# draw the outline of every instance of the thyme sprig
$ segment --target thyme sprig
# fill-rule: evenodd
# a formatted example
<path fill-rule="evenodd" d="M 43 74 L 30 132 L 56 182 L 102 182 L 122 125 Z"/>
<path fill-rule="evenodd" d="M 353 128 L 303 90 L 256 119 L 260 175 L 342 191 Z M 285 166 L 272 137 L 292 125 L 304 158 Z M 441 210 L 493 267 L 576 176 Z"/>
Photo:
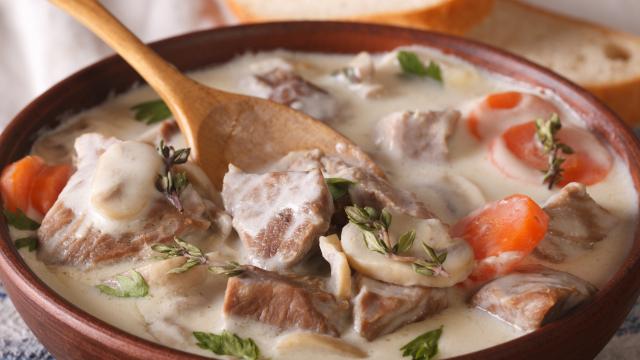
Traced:
<path fill-rule="evenodd" d="M 429 276 L 439 276 L 448 277 L 449 275 L 444 268 L 443 265 L 447 257 L 447 252 L 443 252 L 439 254 L 431 247 L 426 244 L 427 243 L 422 242 L 422 247 L 424 251 L 427 255 L 427 259 L 420 259 L 414 262 L 412 265 L 413 268 L 416 273 Z"/>
<path fill-rule="evenodd" d="M 186 188 L 189 182 L 185 172 L 177 172 L 173 169 L 174 165 L 183 164 L 187 162 L 190 154 L 190 148 L 185 148 L 176 150 L 171 146 L 166 145 L 162 139 L 157 149 L 159 153 L 162 157 L 164 162 L 164 170 L 162 174 L 159 174 L 155 184 L 158 191 L 164 194 L 168 201 L 182 214 L 184 210 L 180 197 L 181 192 Z"/>
<path fill-rule="evenodd" d="M 177 236 L 173 238 L 176 245 L 155 244 L 151 248 L 152 250 L 161 254 L 158 258 L 165 259 L 176 257 L 184 257 L 187 259 L 184 264 L 179 267 L 171 269 L 168 273 L 173 273 L 177 274 L 185 272 L 198 265 L 202 265 L 206 264 L 208 260 L 200 248 L 187 242 Z"/>
<path fill-rule="evenodd" d="M 447 255 L 446 251 L 439 254 L 432 248 L 423 242 L 422 246 L 428 258 L 424 259 L 411 256 L 401 255 L 412 248 L 416 237 L 416 233 L 414 229 L 406 232 L 398 238 L 398 241 L 393 244 L 388 232 L 392 219 L 392 215 L 386 208 L 379 212 L 375 209 L 371 207 L 361 207 L 356 205 L 345 207 L 345 212 L 350 222 L 359 227 L 362 232 L 365 244 L 369 250 L 385 255 L 394 260 L 404 262 L 411 263 L 413 268 L 416 273 L 427 276 L 448 276 L 448 273 L 443 269 L 443 264 L 446 259 Z"/>
<path fill-rule="evenodd" d="M 574 150 L 566 144 L 560 142 L 556 137 L 557 133 L 562 127 L 559 115 L 555 113 L 548 119 L 539 118 L 535 120 L 536 132 L 536 136 L 543 148 L 544 153 L 548 155 L 548 167 L 544 174 L 543 183 L 548 183 L 548 189 L 552 189 L 554 185 L 561 179 L 563 170 L 561 166 L 565 162 L 565 158 L 560 157 L 560 153 L 567 155 L 574 153 Z"/>
<path fill-rule="evenodd" d="M 235 261 L 230 261 L 223 265 L 209 266 L 209 271 L 219 275 L 223 275 L 229 277 L 233 277 L 238 276 L 242 274 L 246 271 L 246 268 L 242 265 Z"/>

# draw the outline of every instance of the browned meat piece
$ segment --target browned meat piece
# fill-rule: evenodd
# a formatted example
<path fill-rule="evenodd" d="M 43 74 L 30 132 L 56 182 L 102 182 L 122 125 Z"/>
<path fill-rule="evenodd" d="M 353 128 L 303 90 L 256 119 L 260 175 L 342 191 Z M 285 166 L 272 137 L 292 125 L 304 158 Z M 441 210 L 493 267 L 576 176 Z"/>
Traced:
<path fill-rule="evenodd" d="M 334 336 L 338 336 L 345 325 L 345 319 L 348 318 L 349 305 L 347 301 L 338 301 L 330 294 L 309 283 L 285 277 L 278 274 L 247 265 L 247 270 L 240 275 L 229 279 L 224 299 L 223 312 L 226 316 L 232 316 L 257 321 L 271 325 L 281 330 L 297 329 L 311 331 Z"/>
<path fill-rule="evenodd" d="M 301 261 L 317 242 L 319 236 L 324 234 L 328 228 L 333 210 L 333 201 L 319 169 L 303 172 L 275 172 L 263 174 L 248 174 L 230 164 L 229 172 L 224 177 L 222 194 L 225 207 L 233 218 L 233 226 L 238 233 L 254 264 L 267 269 L 286 269 Z"/>
<path fill-rule="evenodd" d="M 416 199 L 415 195 L 407 191 L 395 188 L 385 179 L 373 173 L 360 164 L 347 161 L 338 155 L 325 156 L 321 151 L 317 150 L 291 152 L 273 165 L 271 169 L 278 171 L 306 171 L 317 168 L 321 169 L 325 178 L 344 178 L 357 183 L 350 187 L 349 193 L 353 202 L 362 206 L 366 205 L 378 208 L 388 207 L 400 213 L 404 213 L 419 218 L 434 218 L 433 214 L 429 211 L 423 203 Z"/>
<path fill-rule="evenodd" d="M 108 139 L 96 134 L 88 134 L 79 138 L 76 144 L 78 158 L 76 171 L 52 208 L 46 215 L 38 232 L 40 243 L 37 257 L 47 264 L 91 266 L 100 263 L 120 260 L 125 257 L 137 256 L 149 244 L 161 243 L 172 241 L 173 237 L 195 232 L 208 231 L 215 208 L 213 204 L 202 198 L 190 185 L 182 192 L 181 197 L 185 211 L 181 214 L 167 201 L 160 195 L 152 195 L 149 201 L 148 210 L 144 210 L 133 219 L 118 220 L 103 218 L 94 207 L 91 198 L 91 186 L 99 158 L 109 147 L 121 142 L 114 139 Z M 152 191 L 156 191 L 151 183 Z M 153 147 L 148 150 L 154 152 Z"/>
<path fill-rule="evenodd" d="M 459 111 L 451 110 L 443 111 L 412 111 L 394 112 L 381 119 L 377 125 L 377 143 L 390 155 L 397 158 L 409 158 L 435 162 L 442 162 L 447 160 L 448 150 L 447 140 L 453 132 L 460 115 Z"/>
<path fill-rule="evenodd" d="M 475 306 L 505 321 L 522 330 L 531 331 L 536 329 L 563 316 L 568 312 L 591 298 L 597 290 L 592 284 L 569 273 L 554 270 L 538 265 L 531 265 L 521 267 L 512 273 L 488 283 L 473 296 L 471 303 Z"/>
<path fill-rule="evenodd" d="M 270 89 L 268 99 L 291 107 L 306 113 L 312 117 L 321 120 L 331 120 L 337 113 L 338 107 L 338 103 L 328 92 L 303 78 L 292 70 L 292 66 L 277 66 L 270 70 L 260 74 L 255 75 L 255 79 L 262 85 Z"/>
<path fill-rule="evenodd" d="M 586 191 L 586 187 L 582 184 L 576 183 L 569 183 L 558 193 L 549 198 L 543 208 L 550 218 L 547 235 L 540 243 L 536 249 L 535 254 L 551 262 L 562 262 L 572 255 L 584 249 L 591 249 L 595 243 L 603 240 L 619 220 L 595 202 Z"/>
<path fill-rule="evenodd" d="M 448 307 L 447 291 L 441 288 L 411 287 L 398 286 L 378 281 L 358 274 L 357 284 L 359 292 L 353 301 L 354 325 L 356 331 L 362 336 L 370 341 L 380 336 L 391 333 L 408 324 L 422 320 L 443 310 Z"/>
<path fill-rule="evenodd" d="M 416 198 L 414 194 L 405 190 L 395 188 L 385 179 L 363 168 L 349 164 L 336 156 L 326 156 L 321 159 L 324 176 L 329 177 L 345 178 L 357 183 L 349 188 L 349 193 L 353 203 L 363 206 L 371 206 L 379 209 L 387 207 L 397 212 L 402 213 L 419 218 L 433 218 L 434 216 L 426 207 L 423 203 Z"/>

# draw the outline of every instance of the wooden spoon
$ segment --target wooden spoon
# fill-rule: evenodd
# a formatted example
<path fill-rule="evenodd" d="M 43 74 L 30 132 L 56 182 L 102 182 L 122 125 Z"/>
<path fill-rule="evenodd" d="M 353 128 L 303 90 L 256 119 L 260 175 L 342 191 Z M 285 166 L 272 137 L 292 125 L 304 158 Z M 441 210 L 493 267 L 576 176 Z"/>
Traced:
<path fill-rule="evenodd" d="M 202 85 L 184 75 L 144 44 L 111 14 L 96 0 L 49 0 L 81 22 L 125 59 L 148 83 L 168 105 L 188 143 L 194 160 L 200 165 L 216 187 L 220 190 L 223 177 L 231 163 L 245 170 L 258 169 L 292 151 L 318 148 L 327 154 L 339 154 L 361 163 L 382 176 L 382 172 L 369 157 L 349 140 L 326 125 L 302 113 L 280 104 L 258 98 L 229 93 Z"/>

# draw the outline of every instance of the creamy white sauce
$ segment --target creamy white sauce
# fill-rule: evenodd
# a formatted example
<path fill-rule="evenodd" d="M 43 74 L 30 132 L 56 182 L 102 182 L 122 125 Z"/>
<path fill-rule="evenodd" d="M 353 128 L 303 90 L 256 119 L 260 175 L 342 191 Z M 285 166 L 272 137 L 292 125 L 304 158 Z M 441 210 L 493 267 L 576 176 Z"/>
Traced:
<path fill-rule="evenodd" d="M 328 123 L 367 151 L 386 172 L 394 186 L 412 191 L 447 223 L 452 223 L 486 201 L 493 201 L 515 193 L 527 194 L 541 205 L 553 192 L 538 183 L 527 183 L 505 177 L 488 159 L 487 144 L 480 143 L 468 133 L 463 120 L 459 122 L 453 135 L 449 140 L 449 163 L 434 165 L 416 160 L 391 158 L 377 147 L 374 140 L 376 122 L 391 112 L 410 110 L 440 110 L 459 107 L 462 103 L 489 93 L 510 89 L 541 94 L 542 92 L 477 70 L 462 61 L 419 48 L 412 48 L 442 64 L 444 85 L 428 80 L 400 76 L 394 54 L 372 55 L 376 65 L 375 83 L 383 85 L 383 91 L 374 98 L 363 97 L 343 80 L 331 75 L 331 71 L 345 67 L 354 57 L 350 55 L 300 54 L 283 51 L 240 56 L 228 63 L 192 73 L 195 79 L 223 90 L 260 95 L 248 79 L 256 62 L 280 57 L 293 64 L 303 77 L 326 90 L 340 101 L 340 115 Z M 181 337 L 180 330 L 171 324 L 187 327 L 191 330 L 217 332 L 225 328 L 254 339 L 265 356 L 280 359 L 337 359 L 341 357 L 330 353 L 307 350 L 276 353 L 273 348 L 278 336 L 270 327 L 254 323 L 248 324 L 225 318 L 221 315 L 222 293 L 204 296 L 210 301 L 193 305 L 182 319 L 170 310 L 184 298 L 179 295 L 153 291 L 148 299 L 119 299 L 100 294 L 93 286 L 102 280 L 142 264 L 123 263 L 88 271 L 65 268 L 48 267 L 37 261 L 34 255 L 23 250 L 26 261 L 42 279 L 65 298 L 91 314 L 130 333 L 174 347 L 208 356 L 214 355 L 196 347 L 193 339 Z M 421 333 L 444 325 L 444 331 L 439 346 L 442 358 L 462 354 L 492 346 L 522 335 L 518 330 L 480 311 L 467 306 L 460 291 L 453 287 L 450 292 L 451 304 L 447 310 L 426 320 L 406 326 L 393 333 L 368 342 L 350 329 L 341 337 L 377 359 L 401 359 L 400 347 Z M 604 285 L 624 259 L 630 246 L 637 215 L 636 196 L 630 176 L 621 159 L 615 157 L 613 168 L 604 182 L 588 187 L 589 194 L 601 205 L 620 219 L 620 224 L 593 250 L 563 264 L 549 266 L 570 272 L 599 286 Z M 33 152 L 52 162 L 70 160 L 59 155 L 69 153 L 74 139 L 82 133 L 95 132 L 125 140 L 138 138 L 152 127 L 133 121 L 129 107 L 157 97 L 148 87 L 139 87 L 71 118 L 57 129 L 40 138 L 34 146 Z M 239 247 L 237 238 L 221 244 L 220 240 L 212 239 L 218 247 L 225 247 L 230 255 Z M 559 103 L 562 119 L 580 125 L 580 121 Z M 443 199 L 443 193 L 468 199 L 464 204 Z"/>

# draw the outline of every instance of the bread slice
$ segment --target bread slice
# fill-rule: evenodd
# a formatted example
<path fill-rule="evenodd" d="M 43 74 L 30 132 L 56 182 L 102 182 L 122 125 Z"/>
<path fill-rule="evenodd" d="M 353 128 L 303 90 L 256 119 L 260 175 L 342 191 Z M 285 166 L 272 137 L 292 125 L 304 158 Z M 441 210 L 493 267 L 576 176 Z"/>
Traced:
<path fill-rule="evenodd" d="M 630 124 L 640 124 L 640 37 L 612 30 L 583 21 L 556 14 L 513 0 L 496 0 L 492 13 L 482 22 L 467 33 L 468 37 L 511 51 L 549 68 L 588 89 L 606 103 Z"/>
<path fill-rule="evenodd" d="M 242 22 L 258 22 L 284 20 L 343 20 L 378 23 L 404 26 L 450 33 L 461 34 L 482 20 L 490 11 L 494 0 L 227 0 L 227 4 L 237 18 Z"/>

